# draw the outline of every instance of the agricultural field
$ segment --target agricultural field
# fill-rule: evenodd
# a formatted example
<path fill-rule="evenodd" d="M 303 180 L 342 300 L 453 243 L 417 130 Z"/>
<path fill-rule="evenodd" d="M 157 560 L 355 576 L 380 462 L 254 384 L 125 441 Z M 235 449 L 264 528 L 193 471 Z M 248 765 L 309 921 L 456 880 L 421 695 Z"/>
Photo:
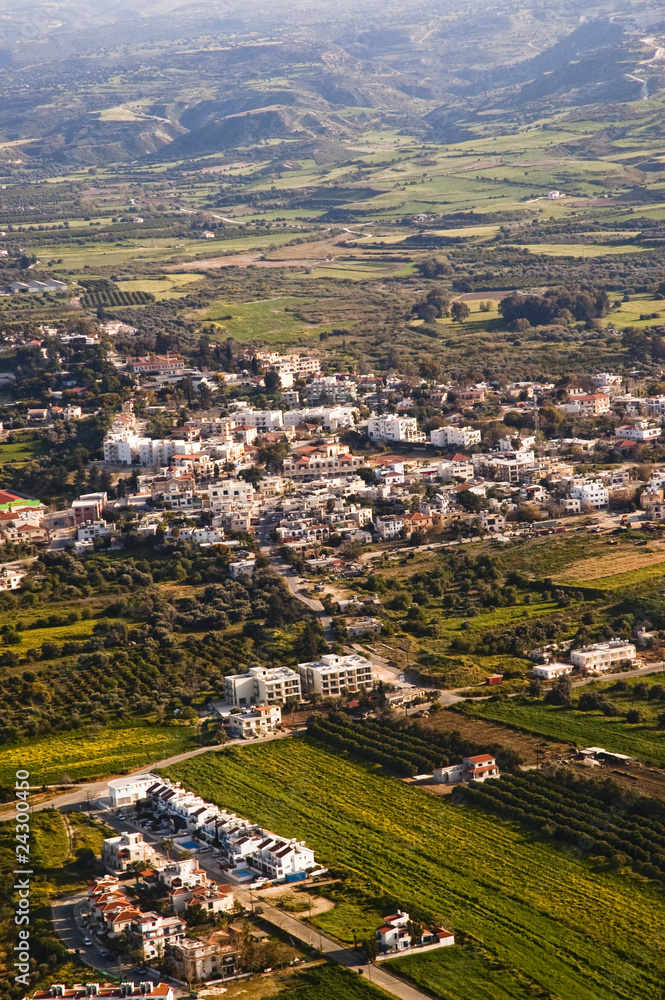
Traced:
<path fill-rule="evenodd" d="M 276 971 L 271 976 L 257 976 L 237 982 L 228 982 L 217 995 L 212 987 L 208 987 L 210 1000 L 264 1000 L 269 997 L 278 1000 L 323 1000 L 386 1000 L 388 995 L 354 972 L 341 967 L 323 963 L 298 970 L 290 969 Z"/>
<path fill-rule="evenodd" d="M 95 779 L 129 771 L 192 748 L 192 731 L 182 726 L 162 726 L 137 720 L 136 724 L 110 726 L 97 731 L 84 729 L 40 737 L 14 746 L 4 746 L 0 751 L 0 784 L 11 784 L 17 768 L 29 769 L 31 784 L 36 785 Z"/>
<path fill-rule="evenodd" d="M 522 982 L 512 970 L 504 967 L 494 954 L 472 940 L 465 948 L 450 947 L 418 956 L 409 956 L 392 960 L 387 963 L 387 968 L 391 969 L 439 1000 L 457 1000 L 461 996 L 468 996 L 483 1000 L 532 1000 L 534 993 L 533 986 L 526 977 Z M 488 977 L 488 969 L 492 971 Z"/>
<path fill-rule="evenodd" d="M 660 890 L 641 877 L 598 868 L 580 859 L 575 851 L 561 850 L 537 839 L 528 839 L 513 825 L 422 792 L 301 738 L 251 748 L 234 749 L 193 759 L 167 771 L 205 797 L 286 835 L 304 837 L 322 863 L 375 884 L 375 896 L 388 896 L 407 909 L 431 915 L 482 952 L 487 996 L 503 996 L 506 983 L 520 999 L 519 990 L 590 1000 L 612 993 L 618 999 L 660 998 L 665 959 L 661 946 L 665 921 L 665 901 Z M 477 962 L 467 961 L 467 947 L 462 945 L 454 1000 L 476 1000 L 479 970 Z M 449 989 L 444 967 L 437 989 Z M 418 977 L 416 960 L 412 976 Z"/>
<path fill-rule="evenodd" d="M 524 697 L 491 699 L 485 702 L 467 702 L 460 709 L 463 713 L 562 741 L 578 747 L 593 745 L 631 756 L 644 763 L 665 767 L 665 731 L 658 728 L 658 720 L 665 707 L 659 697 L 653 699 L 636 696 L 635 689 L 638 684 L 646 684 L 648 691 L 657 686 L 662 687 L 664 678 L 658 674 L 636 679 L 616 682 L 596 682 L 573 689 L 573 706 L 569 707 L 546 704 L 543 700 Z M 605 696 L 617 710 L 617 715 L 606 715 L 600 710 L 581 711 L 576 706 L 583 695 L 594 693 Z M 640 713 L 640 722 L 628 722 L 625 715 L 632 710 Z"/>
<path fill-rule="evenodd" d="M 599 589 L 614 590 L 633 585 L 665 574 L 665 543 L 661 541 L 650 541 L 648 546 L 638 548 L 633 545 L 632 550 L 627 545 L 623 545 L 619 554 L 616 548 L 595 556 L 575 561 L 555 577 L 556 581 L 580 586 L 589 585 Z M 621 570 L 617 572 L 619 565 Z"/>

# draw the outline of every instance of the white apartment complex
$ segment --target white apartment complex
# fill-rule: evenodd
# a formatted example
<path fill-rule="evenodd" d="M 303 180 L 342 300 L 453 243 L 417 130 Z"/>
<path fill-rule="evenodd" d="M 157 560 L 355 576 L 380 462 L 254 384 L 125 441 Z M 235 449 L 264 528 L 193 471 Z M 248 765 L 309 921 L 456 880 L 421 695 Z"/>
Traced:
<path fill-rule="evenodd" d="M 430 431 L 430 440 L 431 444 L 437 447 L 444 447 L 459 446 L 467 448 L 480 443 L 481 439 L 481 432 L 469 426 L 459 427 L 447 426 Z"/>
<path fill-rule="evenodd" d="M 301 698 L 301 683 L 299 674 L 287 667 L 269 667 L 251 667 L 247 673 L 226 676 L 225 681 L 226 700 L 232 705 L 242 707 L 259 704 L 283 703 L 289 697 Z"/>
<path fill-rule="evenodd" d="M 620 665 L 627 661 L 634 662 L 637 657 L 635 644 L 619 639 L 614 639 L 607 642 L 590 645 L 577 650 L 572 650 L 570 656 L 571 663 L 586 673 L 604 672 Z"/>
<path fill-rule="evenodd" d="M 340 403 L 355 399 L 357 395 L 357 386 L 354 380 L 333 375 L 314 378 L 307 387 L 306 391 L 307 401 L 311 403 L 323 399 L 336 403 Z"/>
<path fill-rule="evenodd" d="M 375 441 L 407 443 L 422 443 L 426 441 L 425 435 L 418 430 L 416 418 L 387 415 L 370 417 L 367 424 L 367 432 L 370 440 Z"/>
<path fill-rule="evenodd" d="M 260 432 L 266 432 L 283 429 L 284 423 L 282 410 L 258 410 L 251 408 L 239 408 L 232 414 L 237 427 L 246 426 L 255 428 Z"/>
<path fill-rule="evenodd" d="M 241 480 L 235 480 L 231 479 L 211 484 L 207 488 L 207 504 L 204 498 L 204 506 L 212 510 L 224 510 L 226 505 L 232 502 L 236 503 L 251 504 L 254 500 L 255 490 L 251 483 Z"/>
<path fill-rule="evenodd" d="M 308 693 L 316 692 L 325 696 L 339 696 L 343 689 L 355 691 L 361 688 L 371 689 L 374 683 L 371 662 L 357 654 L 346 655 L 326 654 L 318 661 L 299 663 L 297 669 L 300 675 L 303 690 Z"/>

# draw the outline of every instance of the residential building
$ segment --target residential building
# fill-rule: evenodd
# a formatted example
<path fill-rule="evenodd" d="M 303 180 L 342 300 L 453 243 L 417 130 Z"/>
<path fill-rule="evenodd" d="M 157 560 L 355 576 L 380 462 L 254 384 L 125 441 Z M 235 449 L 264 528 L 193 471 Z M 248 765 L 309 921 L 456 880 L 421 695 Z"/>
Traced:
<path fill-rule="evenodd" d="M 404 519 L 396 515 L 386 515 L 375 520 L 375 526 L 378 537 L 382 540 L 387 541 L 397 538 L 405 527 Z"/>
<path fill-rule="evenodd" d="M 124 832 L 118 836 L 104 839 L 101 856 L 102 862 L 109 871 L 124 871 L 136 861 L 151 862 L 154 855 L 154 850 L 150 845 L 144 842 L 142 833 L 137 832 Z"/>
<path fill-rule="evenodd" d="M 560 406 L 566 412 L 572 415 L 589 416 L 597 416 L 609 412 L 610 408 L 610 394 L 605 392 L 587 393 L 579 393 L 571 392 L 569 402 Z"/>
<path fill-rule="evenodd" d="M 418 430 L 416 418 L 386 415 L 377 417 L 369 417 L 367 425 L 367 432 L 370 440 L 374 441 L 408 443 L 422 443 L 426 441 L 425 435 Z"/>
<path fill-rule="evenodd" d="M 246 558 L 240 560 L 234 561 L 229 564 L 229 571 L 232 579 L 237 579 L 243 574 L 248 574 L 250 577 L 254 572 L 256 568 L 256 560 L 252 558 Z"/>
<path fill-rule="evenodd" d="M 384 917 L 384 923 L 376 932 L 377 945 L 380 956 L 407 951 L 415 946 L 409 929 L 413 926 L 409 914 L 398 909 L 397 913 Z M 425 948 L 451 946 L 455 944 L 454 934 L 443 927 L 437 927 L 432 930 L 423 927 L 417 947 Z"/>
<path fill-rule="evenodd" d="M 252 408 L 244 408 L 240 407 L 232 414 L 237 426 L 246 426 L 254 428 L 263 433 L 281 429 L 284 425 L 283 414 L 281 410 L 256 410 Z"/>
<path fill-rule="evenodd" d="M 230 479 L 209 485 L 204 494 L 204 508 L 210 509 L 214 511 L 223 509 L 224 504 L 230 501 L 237 503 L 253 503 L 255 491 L 251 483 L 241 480 Z"/>
<path fill-rule="evenodd" d="M 433 776 L 435 782 L 450 784 L 475 780 L 480 781 L 501 776 L 494 756 L 490 754 L 479 754 L 473 756 L 465 757 L 460 764 L 452 765 L 434 769 Z"/>
<path fill-rule="evenodd" d="M 573 669 L 573 665 L 568 663 L 549 662 L 547 663 L 539 664 L 533 667 L 531 672 L 535 678 L 547 681 L 551 681 L 561 676 L 566 675 L 571 673 Z"/>
<path fill-rule="evenodd" d="M 101 516 L 106 508 L 108 500 L 106 491 L 81 495 L 78 499 L 74 500 L 71 505 L 74 512 L 76 526 L 89 521 L 95 521 L 101 518 Z"/>
<path fill-rule="evenodd" d="M 598 480 L 583 479 L 573 480 L 571 491 L 571 497 L 580 501 L 581 507 L 590 506 L 597 508 L 607 507 L 609 500 L 609 493 L 607 488 Z"/>
<path fill-rule="evenodd" d="M 231 704 L 242 707 L 259 704 L 283 703 L 288 698 L 301 698 L 301 682 L 299 674 L 287 667 L 278 667 L 270 668 L 257 666 L 249 668 L 248 673 L 229 675 L 225 678 L 226 700 Z"/>
<path fill-rule="evenodd" d="M 446 426 L 430 431 L 430 438 L 431 444 L 437 447 L 449 447 L 454 446 L 468 448 L 481 443 L 481 432 L 467 425 L 463 427 Z"/>
<path fill-rule="evenodd" d="M 246 708 L 238 714 L 231 714 L 228 721 L 229 729 L 229 735 L 233 738 L 252 738 L 276 732 L 281 724 L 281 709 L 279 705 L 258 705 L 252 708 Z"/>
<path fill-rule="evenodd" d="M 371 689 L 374 683 L 371 662 L 358 654 L 344 655 L 326 654 L 318 661 L 299 663 L 297 669 L 300 675 L 302 688 L 305 693 L 316 692 L 324 696 L 339 696 L 343 690 L 356 691 L 362 688 Z"/>
<path fill-rule="evenodd" d="M 381 621 L 375 617 L 367 616 L 348 619 L 346 627 L 347 633 L 350 638 L 355 638 L 368 635 L 373 635 L 377 636 L 381 634 L 383 626 Z"/>
<path fill-rule="evenodd" d="M 661 434 L 661 427 L 658 425 L 652 425 L 646 420 L 640 420 L 632 425 L 624 425 L 616 428 L 615 433 L 615 437 L 625 440 L 631 440 L 641 442 L 657 440 Z"/>
<path fill-rule="evenodd" d="M 353 428 L 355 424 L 355 415 L 358 411 L 355 406 L 347 405 L 304 407 L 297 408 L 297 400 L 294 408 L 284 414 L 284 427 L 297 427 L 308 424 L 322 425 L 324 430 L 334 432 L 346 428 Z"/>
<path fill-rule="evenodd" d="M 129 370 L 137 374 L 146 375 L 180 375 L 184 373 L 185 365 L 184 359 L 179 355 L 169 354 L 163 355 L 154 355 L 130 357 L 126 358 L 126 364 Z"/>
<path fill-rule="evenodd" d="M 146 793 L 155 780 L 154 775 L 147 773 L 113 779 L 108 782 L 108 788 L 110 803 L 113 808 L 131 805 L 146 797 Z"/>
<path fill-rule="evenodd" d="M 163 916 L 151 911 L 142 913 L 132 921 L 129 933 L 136 947 L 141 951 L 143 961 L 149 962 L 156 958 L 160 960 L 165 956 L 167 947 L 184 939 L 187 926 L 185 920 L 178 916 Z"/>
<path fill-rule="evenodd" d="M 283 466 L 283 474 L 285 478 L 300 481 L 310 482 L 315 480 L 355 476 L 357 469 L 365 465 L 362 457 L 352 455 L 346 448 L 335 443 L 327 443 L 307 451 L 284 461 Z"/>
<path fill-rule="evenodd" d="M 204 982 L 208 980 L 224 980 L 235 976 L 238 968 L 236 945 L 231 943 L 230 936 L 224 932 L 216 932 L 207 940 L 182 938 L 169 945 L 169 957 L 174 961 L 177 977 L 186 982 Z"/>
<path fill-rule="evenodd" d="M 267 831 L 263 831 L 266 835 L 251 853 L 251 867 L 272 879 L 281 879 L 290 874 L 294 874 L 308 870 L 315 866 L 314 852 L 305 845 L 294 838 L 290 839 L 279 838 Z"/>
<path fill-rule="evenodd" d="M 632 643 L 618 638 L 606 642 L 594 644 L 575 650 L 571 650 L 570 657 L 571 662 L 574 666 L 579 668 L 585 673 L 595 673 L 607 671 L 626 663 L 634 663 L 637 657 L 636 646 Z"/>
<path fill-rule="evenodd" d="M 357 393 L 357 385 L 355 381 L 343 376 L 334 375 L 314 378 L 308 385 L 306 389 L 307 403 L 316 403 L 322 400 L 326 402 L 339 403 L 355 400 Z"/>
<path fill-rule="evenodd" d="M 184 913 L 193 906 L 200 906 L 206 913 L 215 915 L 226 912 L 230 912 L 234 906 L 234 895 L 232 890 L 226 886 L 220 887 L 213 883 L 209 883 L 194 887 L 174 887 L 169 890 L 169 898 L 174 912 L 178 915 Z"/>

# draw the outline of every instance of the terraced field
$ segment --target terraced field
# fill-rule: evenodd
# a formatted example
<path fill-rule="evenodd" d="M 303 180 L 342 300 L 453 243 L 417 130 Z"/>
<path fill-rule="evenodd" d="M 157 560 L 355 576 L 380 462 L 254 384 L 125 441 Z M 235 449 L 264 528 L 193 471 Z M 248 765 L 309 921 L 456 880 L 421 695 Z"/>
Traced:
<path fill-rule="evenodd" d="M 421 907 L 455 930 L 471 936 L 481 955 L 480 964 L 468 961 L 465 948 L 453 982 L 443 964 L 439 976 L 430 961 L 413 960 L 413 979 L 426 979 L 437 995 L 462 1000 L 477 1000 L 479 976 L 487 998 L 547 995 L 568 1000 L 598 1000 L 602 998 L 661 1000 L 664 968 L 665 899 L 661 891 L 641 878 L 596 868 L 569 853 L 528 837 L 511 825 L 414 789 L 308 741 L 296 739 L 256 747 L 205 755 L 169 769 L 169 774 L 204 796 L 286 835 L 304 838 L 324 863 L 371 879 L 377 887 L 409 906 Z"/>

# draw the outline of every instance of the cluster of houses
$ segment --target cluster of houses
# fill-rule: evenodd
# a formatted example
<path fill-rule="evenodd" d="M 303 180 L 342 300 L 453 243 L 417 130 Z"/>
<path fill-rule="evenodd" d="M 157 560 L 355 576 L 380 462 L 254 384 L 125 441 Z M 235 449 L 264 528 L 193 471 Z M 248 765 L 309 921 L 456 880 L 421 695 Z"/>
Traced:
<path fill-rule="evenodd" d="M 187 915 L 195 906 L 213 925 L 220 914 L 231 914 L 235 904 L 233 892 L 228 886 L 220 886 L 210 881 L 194 859 L 170 860 L 158 859 L 139 833 L 125 833 L 104 842 L 102 860 L 111 873 L 94 880 L 87 888 L 86 916 L 88 929 L 101 941 L 113 947 L 113 940 L 121 936 L 146 964 L 170 958 L 177 977 L 187 981 L 231 978 L 238 972 L 237 946 L 233 932 L 217 927 L 198 937 L 187 936 Z M 165 896 L 160 910 L 169 909 L 169 914 L 142 909 L 132 886 L 139 880 Z M 134 882 L 122 876 L 128 869 L 135 872 Z"/>
<path fill-rule="evenodd" d="M 141 774 L 111 781 L 107 786 L 112 806 L 126 806 L 143 799 L 145 805 L 159 819 L 164 818 L 174 830 L 175 839 L 183 835 L 188 842 L 193 838 L 205 845 L 213 845 L 225 860 L 228 878 L 239 885 L 250 884 L 260 877 L 266 877 L 271 880 L 284 880 L 291 876 L 314 869 L 316 865 L 313 851 L 295 838 L 282 838 L 183 789 L 180 784 L 153 774 Z"/>
<path fill-rule="evenodd" d="M 112 807 L 128 807 L 140 802 L 143 813 L 152 815 L 153 821 L 172 832 L 174 844 L 186 849 L 207 848 L 220 862 L 227 883 L 220 885 L 210 880 L 193 855 L 168 860 L 158 856 L 140 832 L 125 832 L 104 841 L 101 858 L 109 874 L 94 881 L 88 888 L 87 918 L 89 928 L 103 940 L 124 936 L 147 963 L 169 957 L 178 977 L 187 981 L 223 980 L 235 976 L 240 969 L 236 929 L 232 926 L 214 926 L 218 916 L 233 913 L 236 907 L 232 884 L 246 887 L 271 881 L 288 882 L 306 877 L 306 873 L 316 868 L 314 853 L 301 840 L 281 837 L 208 802 L 166 778 L 148 773 L 112 780 L 107 785 Z M 165 899 L 159 911 L 141 909 L 131 888 L 130 876 L 156 888 Z M 214 928 L 194 937 L 187 933 L 187 916 L 194 910 L 206 916 Z"/>

